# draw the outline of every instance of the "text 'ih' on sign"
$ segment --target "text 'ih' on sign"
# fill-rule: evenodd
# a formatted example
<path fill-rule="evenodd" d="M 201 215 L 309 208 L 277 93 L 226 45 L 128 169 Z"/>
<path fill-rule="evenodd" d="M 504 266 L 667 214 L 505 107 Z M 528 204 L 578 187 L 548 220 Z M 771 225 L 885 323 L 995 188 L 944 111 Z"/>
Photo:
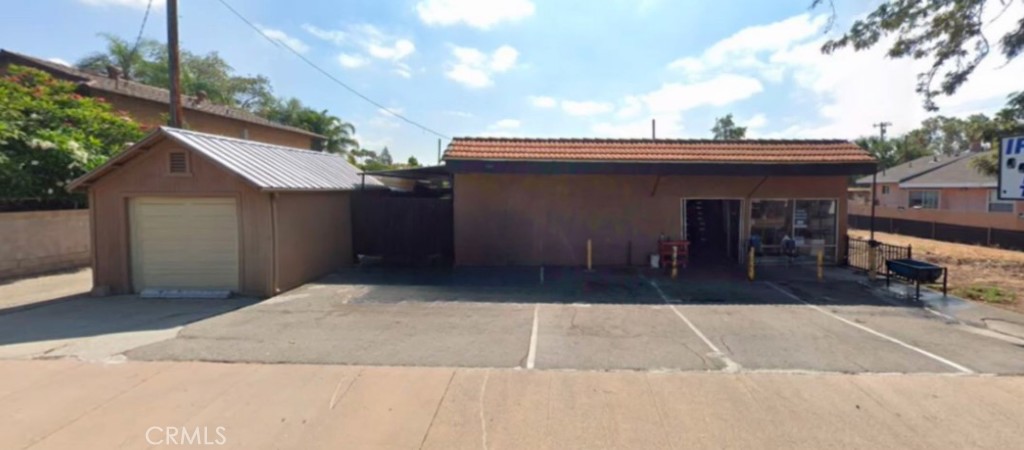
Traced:
<path fill-rule="evenodd" d="M 998 194 L 999 200 L 1024 200 L 1024 136 L 1017 136 L 1019 137 L 1004 138 L 1001 145 L 999 162 L 1000 168 L 999 173 Z"/>

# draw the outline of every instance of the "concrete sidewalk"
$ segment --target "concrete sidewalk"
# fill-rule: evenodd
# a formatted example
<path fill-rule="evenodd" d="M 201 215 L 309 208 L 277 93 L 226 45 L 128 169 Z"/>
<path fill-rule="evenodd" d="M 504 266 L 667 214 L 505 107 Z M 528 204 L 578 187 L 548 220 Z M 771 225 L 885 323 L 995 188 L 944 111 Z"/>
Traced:
<path fill-rule="evenodd" d="M 0 281 L 0 312 L 10 311 L 51 301 L 72 298 L 88 294 L 92 287 L 92 271 L 88 267 L 80 270 L 48 274 L 30 278 Z"/>
<path fill-rule="evenodd" d="M 922 375 L 841 375 L 762 373 L 731 374 L 709 373 L 601 372 L 191 363 L 156 363 L 92 364 L 66 361 L 0 361 L 0 448 L 98 448 L 179 447 L 185 435 L 208 448 L 755 448 L 1020 448 L 1024 443 L 1024 378 Z"/>

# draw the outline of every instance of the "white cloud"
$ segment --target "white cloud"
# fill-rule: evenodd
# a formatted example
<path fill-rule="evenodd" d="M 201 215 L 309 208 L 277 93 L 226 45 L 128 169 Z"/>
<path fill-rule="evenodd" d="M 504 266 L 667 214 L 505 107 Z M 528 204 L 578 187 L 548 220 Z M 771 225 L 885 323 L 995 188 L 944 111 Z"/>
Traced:
<path fill-rule="evenodd" d="M 518 51 L 511 46 L 503 45 L 489 55 L 475 48 L 454 46 L 452 51 L 455 61 L 449 63 L 449 67 L 445 73 L 448 78 L 472 89 L 478 89 L 488 87 L 493 85 L 492 75 L 505 72 L 515 67 L 518 57 Z"/>
<path fill-rule="evenodd" d="M 615 115 L 620 119 L 626 119 L 634 117 L 642 113 L 644 105 L 640 98 L 636 96 L 631 95 L 624 99 L 624 105 L 619 108 Z"/>
<path fill-rule="evenodd" d="M 149 0 L 78 0 L 82 3 L 95 6 L 122 6 L 140 9 L 145 9 L 149 3 Z M 165 0 L 154 0 L 152 6 L 154 8 L 163 8 L 165 4 Z"/>
<path fill-rule="evenodd" d="M 257 28 L 266 36 L 279 43 L 287 46 L 299 53 L 305 53 L 309 51 L 310 47 L 302 41 L 300 39 L 290 36 L 283 31 L 276 29 L 270 28 L 257 24 Z"/>
<path fill-rule="evenodd" d="M 301 27 L 306 31 L 315 37 L 333 43 L 334 45 L 341 46 L 348 42 L 349 37 L 346 32 L 339 30 L 330 30 L 322 29 L 310 24 L 303 24 Z"/>
<path fill-rule="evenodd" d="M 392 65 L 392 72 L 404 78 L 410 78 L 413 72 L 405 60 L 415 53 L 416 47 L 412 40 L 387 33 L 370 24 L 359 24 L 351 25 L 342 30 L 327 30 L 306 23 L 301 27 L 311 35 L 347 50 L 338 57 L 339 62 L 343 67 L 350 68 L 365 67 L 371 65 L 372 60 L 384 61 Z"/>
<path fill-rule="evenodd" d="M 370 62 L 367 58 L 357 54 L 342 53 L 337 56 L 338 63 L 346 68 L 353 69 L 362 67 L 366 65 Z"/>
<path fill-rule="evenodd" d="M 885 54 L 893 42 L 892 38 L 883 39 L 873 48 L 858 52 L 845 48 L 831 55 L 822 54 L 820 49 L 825 40 L 826 17 L 802 14 L 778 22 L 746 28 L 712 45 L 699 55 L 679 58 L 668 67 L 701 84 L 725 77 L 750 77 L 788 89 L 793 116 L 773 118 L 770 128 L 757 114 L 741 124 L 757 130 L 759 136 L 784 138 L 851 138 L 874 133 L 871 124 L 883 120 L 894 123 L 891 133 L 897 134 L 914 128 L 931 114 L 922 108 L 923 98 L 915 92 L 918 73 L 927 70 L 930 60 L 890 59 Z M 993 52 L 955 96 L 936 99 L 943 115 L 962 115 L 978 111 L 989 112 L 1003 104 L 1007 94 L 1020 89 L 1019 74 L 1024 72 L 1024 57 L 1009 63 Z M 658 95 L 648 94 L 642 98 L 651 109 L 670 112 L 704 97 L 704 89 L 663 88 Z M 995 20 L 1001 8 L 989 8 L 983 21 L 986 25 L 985 33 L 990 39 L 1001 36 L 1015 25 L 1014 19 L 1024 15 L 1024 3 L 1011 2 L 1009 9 Z M 745 86 L 748 92 L 759 91 L 754 84 L 733 79 L 730 83 L 720 84 L 715 90 L 729 95 L 727 84 Z"/>
<path fill-rule="evenodd" d="M 657 114 L 676 113 L 707 105 L 716 106 L 724 106 L 752 96 L 762 91 L 764 87 L 758 79 L 747 76 L 732 74 L 723 74 L 709 80 L 692 83 L 667 83 L 657 90 L 640 96 L 640 98 L 651 112 Z"/>
<path fill-rule="evenodd" d="M 762 76 L 773 81 L 779 81 L 781 74 L 762 57 L 766 54 L 789 49 L 803 41 L 816 35 L 820 35 L 827 21 L 827 15 L 812 16 L 806 13 L 769 24 L 748 27 L 714 44 L 697 57 L 689 56 L 678 59 L 670 63 L 667 67 L 681 72 L 692 79 L 702 78 L 717 71 L 736 71 L 742 69 L 753 69 L 759 71 Z"/>
<path fill-rule="evenodd" d="M 496 72 L 504 72 L 514 67 L 518 58 L 518 51 L 514 48 L 508 45 L 504 45 L 495 50 L 491 58 L 490 65 L 491 69 Z"/>
<path fill-rule="evenodd" d="M 562 110 L 569 115 L 578 116 L 586 116 L 606 113 L 611 111 L 615 108 L 611 103 L 592 101 L 581 101 L 563 100 L 560 104 Z"/>
<path fill-rule="evenodd" d="M 415 46 L 410 40 L 404 39 L 399 39 L 390 45 L 386 45 L 377 43 L 372 43 L 367 46 L 368 53 L 375 58 L 396 61 L 403 59 L 412 54 L 415 50 Z"/>
<path fill-rule="evenodd" d="M 547 109 L 556 107 L 558 103 L 557 100 L 552 97 L 546 96 L 529 96 L 528 99 L 531 105 L 538 108 L 542 108 Z"/>
<path fill-rule="evenodd" d="M 646 139 L 651 137 L 651 119 L 640 119 L 624 122 L 602 122 L 592 125 L 591 130 L 597 137 Z M 678 114 L 666 114 L 656 118 L 657 138 L 678 138 L 683 137 L 682 117 Z"/>
<path fill-rule="evenodd" d="M 428 25 L 434 25 L 447 26 L 462 23 L 472 27 L 485 30 L 503 22 L 514 22 L 530 16 L 535 12 L 535 6 L 531 0 L 422 0 L 416 4 L 416 10 L 421 21 Z"/>
<path fill-rule="evenodd" d="M 412 71 L 408 67 L 403 65 L 395 68 L 392 72 L 404 78 L 408 79 L 412 77 Z"/>
<path fill-rule="evenodd" d="M 471 113 L 463 111 L 460 111 L 452 110 L 450 111 L 444 111 L 444 113 L 452 116 L 464 118 L 470 118 L 475 117 L 475 115 Z"/>
<path fill-rule="evenodd" d="M 743 119 L 738 121 L 738 125 L 747 127 L 749 129 L 754 130 L 762 128 L 767 124 L 768 120 L 764 114 L 759 113 L 747 119 Z"/>
<path fill-rule="evenodd" d="M 521 121 L 516 119 L 503 119 L 494 123 L 489 127 L 492 129 L 518 129 L 521 125 Z"/>
<path fill-rule="evenodd" d="M 54 57 L 52 58 L 47 59 L 47 61 L 59 64 L 70 67 L 72 66 L 72 64 L 62 58 Z"/>

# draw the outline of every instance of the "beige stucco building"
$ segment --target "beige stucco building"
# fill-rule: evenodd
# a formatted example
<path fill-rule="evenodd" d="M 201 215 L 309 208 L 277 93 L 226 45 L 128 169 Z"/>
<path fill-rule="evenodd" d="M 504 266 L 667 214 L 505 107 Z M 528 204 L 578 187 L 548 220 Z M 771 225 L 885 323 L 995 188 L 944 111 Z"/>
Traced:
<path fill-rule="evenodd" d="M 169 128 L 159 128 L 142 141 L 70 185 L 70 189 L 87 190 L 91 206 L 92 261 L 95 290 L 99 293 L 129 293 L 152 289 L 203 289 L 224 290 L 260 297 L 271 296 L 353 263 L 349 200 L 352 191 L 364 185 L 358 171 L 340 156 Z M 377 187 L 377 180 L 370 179 L 364 183 Z"/>
<path fill-rule="evenodd" d="M 445 153 L 446 165 L 454 174 L 454 212 L 455 260 L 458 265 L 584 265 L 590 240 L 594 265 L 646 265 L 660 238 L 689 241 L 695 261 L 742 262 L 750 242 L 764 255 L 780 255 L 784 239 L 792 239 L 803 255 L 822 249 L 830 261 L 841 261 L 843 250 L 840 239 L 846 232 L 847 184 L 849 175 L 874 171 L 875 160 L 854 144 L 841 141 L 710 141 L 690 140 L 512 139 L 456 138 Z"/>

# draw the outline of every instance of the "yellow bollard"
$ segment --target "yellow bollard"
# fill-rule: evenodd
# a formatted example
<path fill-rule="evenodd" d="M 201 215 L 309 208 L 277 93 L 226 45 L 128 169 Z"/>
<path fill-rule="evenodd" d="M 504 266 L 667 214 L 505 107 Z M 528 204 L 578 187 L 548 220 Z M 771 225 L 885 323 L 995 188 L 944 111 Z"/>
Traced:
<path fill-rule="evenodd" d="M 817 272 L 818 280 L 821 281 L 823 280 L 823 269 L 824 257 L 823 250 L 819 250 L 817 257 Z"/>
<path fill-rule="evenodd" d="M 678 273 L 678 246 L 673 246 L 672 261 L 672 265 L 671 278 L 676 280 Z"/>
<path fill-rule="evenodd" d="M 755 272 L 755 248 L 751 247 L 748 254 L 748 277 L 752 282 L 755 278 L 756 273 Z"/>
<path fill-rule="evenodd" d="M 588 238 L 587 243 L 587 269 L 588 271 L 592 271 L 592 240 Z"/>

